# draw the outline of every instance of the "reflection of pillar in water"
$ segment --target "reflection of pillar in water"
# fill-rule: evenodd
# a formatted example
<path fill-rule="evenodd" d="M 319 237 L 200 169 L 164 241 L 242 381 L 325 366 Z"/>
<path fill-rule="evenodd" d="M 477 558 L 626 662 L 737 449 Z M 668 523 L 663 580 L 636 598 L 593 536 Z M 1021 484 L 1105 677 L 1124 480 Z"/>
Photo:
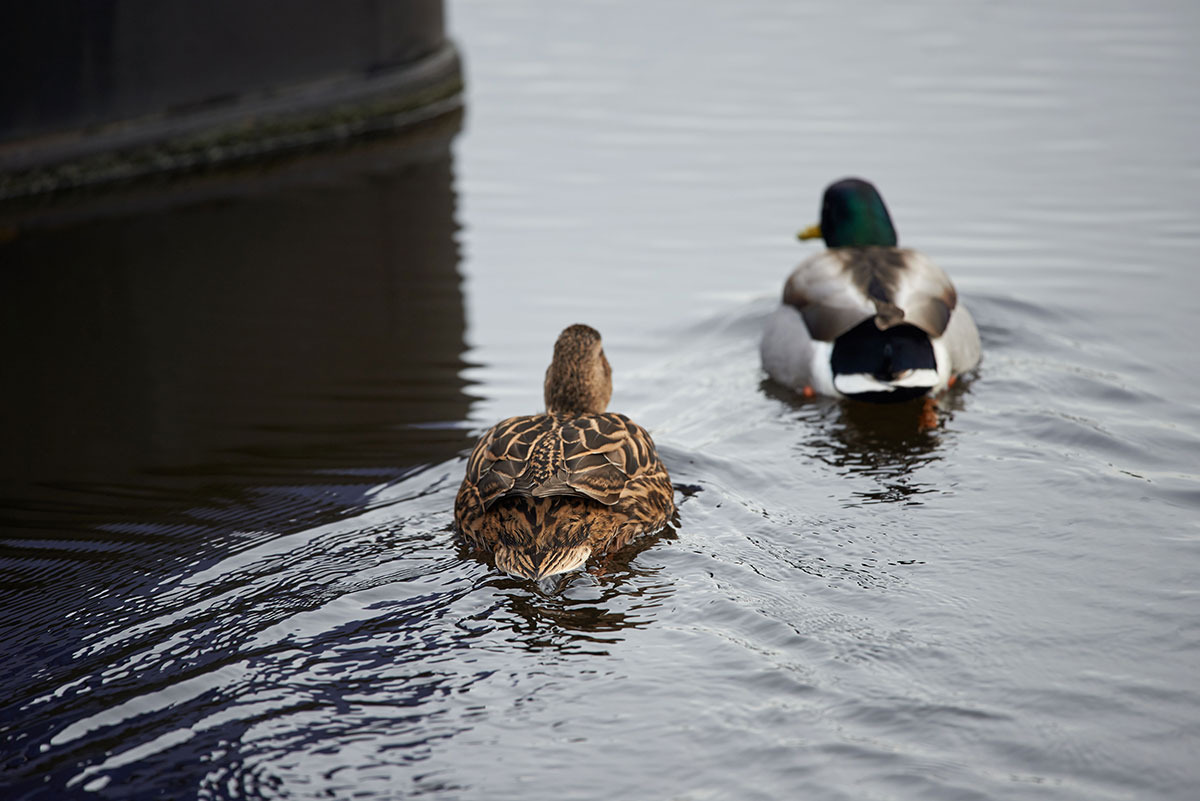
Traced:
<path fill-rule="evenodd" d="M 222 464 L 231 472 L 286 456 L 288 468 L 399 466 L 444 458 L 463 446 L 453 429 L 410 425 L 461 420 L 467 412 L 458 370 L 463 338 L 449 144 L 461 122 L 461 78 L 456 50 L 444 37 L 442 0 L 296 0 L 283 5 L 259 0 L 99 0 L 86 4 L 33 3 L 10 8 L 0 35 L 0 70 L 22 78 L 0 87 L 0 442 L 0 477 L 20 494 L 37 482 L 145 482 L 149 470 Z"/>
<path fill-rule="evenodd" d="M 286 468 L 404 466 L 449 457 L 464 445 L 460 431 L 425 424 L 465 419 L 468 406 L 459 374 L 464 322 L 454 237 L 454 201 L 449 146 L 455 127 L 449 123 L 414 144 L 411 137 L 313 156 L 248 176 L 211 177 L 104 200 L 106 204 L 134 203 L 123 213 L 23 225 L 15 239 L 0 245 L 0 381 L 4 385 L 0 478 L 12 481 L 128 481 L 148 469 L 218 464 L 260 466 L 287 459 Z"/>

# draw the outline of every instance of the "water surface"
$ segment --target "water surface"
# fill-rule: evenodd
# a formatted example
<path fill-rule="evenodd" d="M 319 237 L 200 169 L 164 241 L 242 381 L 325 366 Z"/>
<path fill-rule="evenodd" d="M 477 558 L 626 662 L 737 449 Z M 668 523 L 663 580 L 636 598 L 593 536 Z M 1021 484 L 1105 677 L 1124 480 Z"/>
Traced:
<path fill-rule="evenodd" d="M 5 359 L 3 603 L 6 676 L 0 718 L 4 778 L 11 798 L 638 798 L 1187 799 L 1200 779 L 1200 631 L 1194 609 L 1200 569 L 1200 394 L 1195 383 L 1200 193 L 1198 11 L 1186 2 L 949 3 L 461 3 L 448 8 L 468 69 L 467 121 L 451 152 L 389 158 L 384 147 L 210 200 L 155 205 L 28 230 L 0 248 Z M 679 490 L 679 526 L 635 543 L 602 569 L 536 585 L 500 575 L 456 546 L 449 512 L 471 437 L 500 417 L 536 410 L 553 336 L 577 320 L 601 329 L 615 374 L 614 406 L 651 428 Z M 980 325 L 986 356 L 977 377 L 942 401 L 938 428 L 919 430 L 916 410 L 799 400 L 763 381 L 756 338 L 789 269 L 815 247 L 791 236 L 814 219 L 824 184 L 850 173 L 873 179 L 888 199 L 902 239 L 945 266 Z"/>

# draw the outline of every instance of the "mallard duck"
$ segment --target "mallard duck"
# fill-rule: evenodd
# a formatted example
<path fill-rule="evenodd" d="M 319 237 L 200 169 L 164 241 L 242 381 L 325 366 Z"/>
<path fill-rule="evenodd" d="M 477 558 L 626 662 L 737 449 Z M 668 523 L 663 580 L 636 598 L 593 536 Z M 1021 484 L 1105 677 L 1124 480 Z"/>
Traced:
<path fill-rule="evenodd" d="M 799 233 L 800 240 L 823 238 L 828 249 L 803 261 L 784 283 L 782 303 L 768 321 L 761 344 L 762 365 L 773 380 L 807 396 L 818 394 L 880 402 L 899 401 L 940 393 L 979 362 L 981 352 L 978 331 L 968 310 L 958 302 L 955 288 L 943 270 L 917 251 L 898 247 L 896 232 L 882 197 L 870 182 L 850 177 L 832 184 L 824 192 L 820 223 Z"/>
<path fill-rule="evenodd" d="M 580 567 L 593 555 L 620 548 L 634 536 L 664 528 L 674 511 L 673 486 L 648 432 L 624 415 L 605 411 L 612 393 L 611 370 L 597 330 L 578 323 L 565 329 L 558 337 L 544 383 L 545 414 L 511 417 L 495 425 L 483 435 L 471 453 L 454 506 L 457 529 L 473 547 L 493 552 L 496 567 L 508 573 L 536 580 Z"/>

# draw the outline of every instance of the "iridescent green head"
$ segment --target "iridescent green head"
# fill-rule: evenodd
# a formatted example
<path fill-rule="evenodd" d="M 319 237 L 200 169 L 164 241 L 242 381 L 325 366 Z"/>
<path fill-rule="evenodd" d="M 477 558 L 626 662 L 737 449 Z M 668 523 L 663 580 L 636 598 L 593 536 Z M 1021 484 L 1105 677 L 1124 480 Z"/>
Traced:
<path fill-rule="evenodd" d="M 803 240 L 822 237 L 829 248 L 877 246 L 896 247 L 898 241 L 896 233 L 884 201 L 874 186 L 867 181 L 855 178 L 847 178 L 831 184 L 824 193 L 820 222 L 819 226 L 812 226 L 799 233 L 799 238 Z"/>

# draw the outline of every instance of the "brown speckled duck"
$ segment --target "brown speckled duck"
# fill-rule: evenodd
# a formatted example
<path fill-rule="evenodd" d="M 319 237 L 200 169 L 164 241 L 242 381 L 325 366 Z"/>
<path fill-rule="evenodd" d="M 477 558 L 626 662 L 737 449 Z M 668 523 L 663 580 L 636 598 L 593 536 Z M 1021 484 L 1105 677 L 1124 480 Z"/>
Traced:
<path fill-rule="evenodd" d="M 673 487 L 648 432 L 622 414 L 605 412 L 612 390 L 611 371 L 597 330 L 578 323 L 565 329 L 558 337 L 544 383 L 545 414 L 507 418 L 487 431 L 473 449 L 454 507 L 457 531 L 474 547 L 492 552 L 497 569 L 535 580 L 576 569 L 593 555 L 621 548 L 634 536 L 663 529 L 674 512 Z"/>

